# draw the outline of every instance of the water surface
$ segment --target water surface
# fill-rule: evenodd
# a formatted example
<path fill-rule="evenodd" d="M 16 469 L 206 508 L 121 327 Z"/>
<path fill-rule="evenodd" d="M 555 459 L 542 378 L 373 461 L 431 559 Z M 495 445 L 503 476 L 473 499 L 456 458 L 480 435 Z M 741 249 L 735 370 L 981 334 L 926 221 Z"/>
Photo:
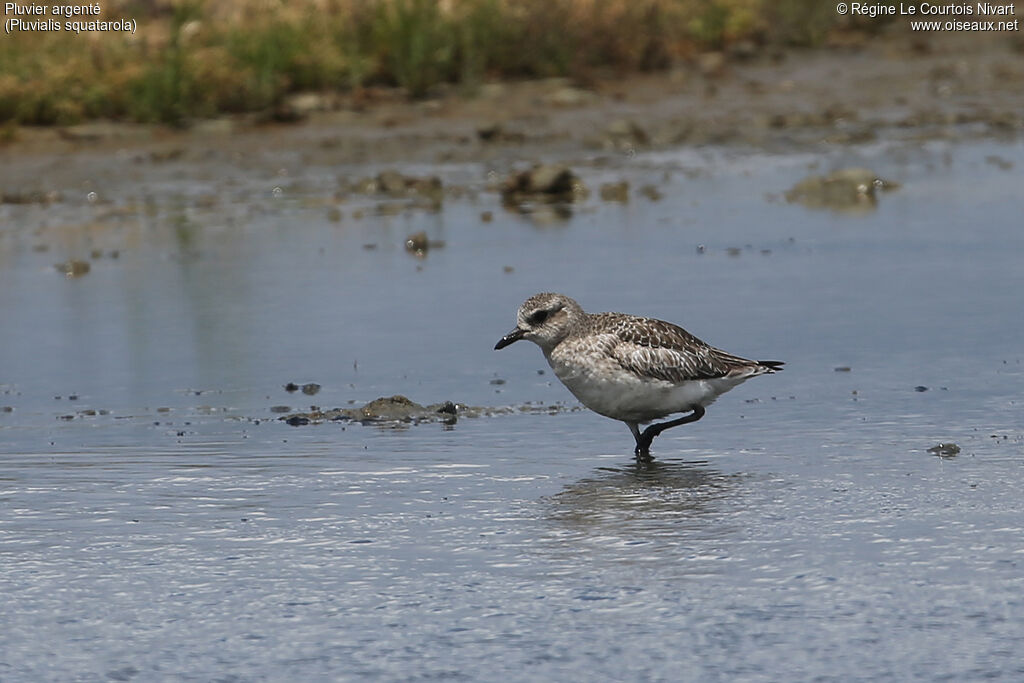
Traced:
<path fill-rule="evenodd" d="M 288 166 L 287 182 L 230 166 L 176 176 L 144 165 L 103 185 L 69 185 L 56 205 L 0 205 L 0 408 L 0 586 L 4 617 L 0 678 L 7 680 L 312 680 L 449 678 L 471 680 L 856 680 L 1015 679 L 1024 674 L 1022 447 L 1024 243 L 1019 144 L 879 145 L 818 155 L 774 155 L 710 149 L 652 153 L 614 164 L 577 167 L 588 186 L 622 178 L 660 188 L 657 202 L 634 193 L 627 205 L 601 201 L 595 192 L 563 219 L 505 211 L 481 166 L 463 165 L 401 169 L 465 188 L 439 211 L 389 206 L 378 198 L 333 198 L 340 179 L 373 174 L 377 169 Z M 625 426 L 584 411 L 512 415 L 392 429 L 337 423 L 290 428 L 270 408 L 344 407 L 399 393 L 423 403 L 451 400 L 473 405 L 574 404 L 530 344 L 492 351 L 524 297 L 543 289 L 569 293 L 590 310 L 621 310 L 669 319 L 733 353 L 787 361 L 785 372 L 751 381 L 719 400 L 701 422 L 659 436 L 651 466 L 636 466 Z M 903 184 L 864 214 L 833 213 L 786 203 L 781 194 L 806 175 L 858 164 Z M 419 229 L 443 244 L 417 259 L 402 246 Z M 91 258 L 89 274 L 65 279 L 52 265 L 68 258 Z M 284 391 L 288 381 L 321 383 L 315 397 Z M 961 446 L 956 457 L 937 457 L 926 450 L 945 441 Z"/>

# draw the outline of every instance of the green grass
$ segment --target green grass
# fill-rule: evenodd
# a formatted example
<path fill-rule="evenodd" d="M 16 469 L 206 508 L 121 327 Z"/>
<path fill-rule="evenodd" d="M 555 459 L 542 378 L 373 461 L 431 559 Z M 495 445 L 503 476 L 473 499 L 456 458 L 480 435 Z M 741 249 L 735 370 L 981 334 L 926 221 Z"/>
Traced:
<path fill-rule="evenodd" d="M 306 91 L 348 91 L 378 85 L 402 87 L 413 98 L 428 96 L 438 84 L 459 84 L 469 92 L 486 79 L 566 76 L 584 79 L 595 70 L 637 71 L 665 68 L 678 58 L 747 38 L 797 44 L 814 44 L 824 39 L 835 23 L 834 9 L 813 0 L 577 0 L 324 0 L 271 5 L 253 0 L 185 0 L 171 5 L 104 3 L 107 18 L 134 18 L 139 26 L 138 34 L 19 33 L 3 37 L 0 48 L 0 124 L 63 125 L 96 118 L 184 125 L 198 118 L 273 108 L 291 93 Z"/>

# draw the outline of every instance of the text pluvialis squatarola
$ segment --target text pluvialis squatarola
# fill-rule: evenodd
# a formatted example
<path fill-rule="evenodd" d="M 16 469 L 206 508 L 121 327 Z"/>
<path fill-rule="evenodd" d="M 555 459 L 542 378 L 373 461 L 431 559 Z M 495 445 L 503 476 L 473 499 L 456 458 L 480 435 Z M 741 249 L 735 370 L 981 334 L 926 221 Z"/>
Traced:
<path fill-rule="evenodd" d="M 533 341 L 540 347 L 557 377 L 588 408 L 604 416 L 625 422 L 636 439 L 635 456 L 647 460 L 652 439 L 666 429 L 699 420 L 705 413 L 705 408 L 722 394 L 752 377 L 777 371 L 784 364 L 779 361 L 755 361 L 736 356 L 712 347 L 676 325 L 659 320 L 617 313 L 588 314 L 570 297 L 556 293 L 540 293 L 526 300 L 518 310 L 516 327 L 497 342 L 495 349 L 501 349 L 521 339 Z M 677 419 L 650 425 L 641 432 L 639 425 L 679 412 L 689 413 Z"/>

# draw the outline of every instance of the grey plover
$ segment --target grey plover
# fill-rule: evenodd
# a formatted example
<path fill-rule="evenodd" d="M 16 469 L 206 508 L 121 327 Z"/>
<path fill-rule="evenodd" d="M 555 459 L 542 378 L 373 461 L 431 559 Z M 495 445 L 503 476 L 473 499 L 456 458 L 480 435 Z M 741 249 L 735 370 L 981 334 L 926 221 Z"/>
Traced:
<path fill-rule="evenodd" d="M 697 421 L 705 415 L 705 408 L 723 394 L 751 377 L 780 371 L 783 362 L 749 360 L 712 347 L 678 326 L 664 321 L 618 313 L 587 314 L 571 297 L 555 293 L 540 293 L 529 298 L 519 307 L 516 327 L 498 341 L 494 348 L 499 350 L 521 339 L 531 340 L 540 347 L 557 377 L 585 406 L 601 415 L 625 422 L 636 440 L 635 456 L 639 459 L 649 459 L 652 440 L 666 429 Z M 641 431 L 639 425 L 676 413 L 689 413 L 674 420 L 652 424 Z"/>

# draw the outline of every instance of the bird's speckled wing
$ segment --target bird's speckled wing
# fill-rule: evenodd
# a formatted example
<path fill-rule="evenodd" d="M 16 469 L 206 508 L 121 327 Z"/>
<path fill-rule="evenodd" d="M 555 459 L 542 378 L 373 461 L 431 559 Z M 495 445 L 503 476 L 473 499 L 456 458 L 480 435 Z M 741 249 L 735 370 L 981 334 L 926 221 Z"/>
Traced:
<path fill-rule="evenodd" d="M 758 374 L 759 367 L 757 362 L 732 355 L 710 346 L 678 326 L 660 320 L 640 319 L 626 316 L 607 320 L 607 331 L 615 336 L 615 342 L 609 350 L 614 359 L 624 368 L 641 376 L 677 383 L 686 381 L 747 376 Z"/>

